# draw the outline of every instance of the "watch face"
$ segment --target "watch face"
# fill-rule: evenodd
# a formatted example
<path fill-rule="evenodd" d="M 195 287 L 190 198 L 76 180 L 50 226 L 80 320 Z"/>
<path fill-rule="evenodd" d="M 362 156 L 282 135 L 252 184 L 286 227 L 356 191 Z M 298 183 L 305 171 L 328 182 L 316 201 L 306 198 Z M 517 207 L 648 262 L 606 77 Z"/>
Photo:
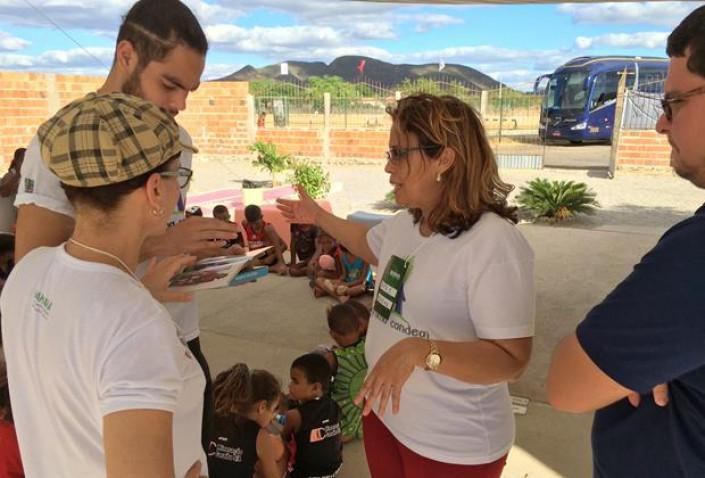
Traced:
<path fill-rule="evenodd" d="M 437 369 L 440 366 L 441 360 L 440 354 L 432 353 L 426 357 L 426 364 L 429 369 L 433 370 Z"/>

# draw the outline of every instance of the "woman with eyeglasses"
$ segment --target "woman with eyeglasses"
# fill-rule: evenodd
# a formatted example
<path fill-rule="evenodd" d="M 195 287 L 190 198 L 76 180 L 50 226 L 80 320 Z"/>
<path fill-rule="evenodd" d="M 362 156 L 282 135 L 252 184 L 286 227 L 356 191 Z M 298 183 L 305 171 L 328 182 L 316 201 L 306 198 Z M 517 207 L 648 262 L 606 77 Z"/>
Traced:
<path fill-rule="evenodd" d="M 200 463 L 206 464 L 201 442 L 201 423 L 205 377 L 195 357 L 181 340 L 172 317 L 144 286 L 135 272 L 146 239 L 163 233 L 191 172 L 178 166 L 184 146 L 179 139 L 179 128 L 170 116 L 152 104 L 125 94 L 89 95 L 65 107 L 38 129 L 42 160 L 59 180 L 75 212 L 75 227 L 67 242 L 58 246 L 33 249 L 15 267 L 1 296 L 2 329 L 14 419 L 25 471 L 28 477 L 103 477 L 196 478 L 199 474 Z M 182 255 L 175 262 L 186 262 Z"/>
<path fill-rule="evenodd" d="M 280 200 L 280 209 L 292 223 L 313 222 L 334 236 L 351 251 L 377 267 L 377 282 L 365 353 L 370 371 L 355 402 L 363 409 L 364 443 L 372 478 L 471 477 L 499 477 L 514 439 L 514 423 L 507 383 L 520 377 L 529 360 L 534 329 L 533 251 L 515 226 L 516 216 L 506 199 L 512 187 L 500 181 L 496 163 L 479 117 L 471 107 L 454 97 L 421 94 L 405 98 L 388 111 L 393 120 L 386 166 L 398 205 L 408 208 L 369 230 L 362 225 L 340 219 L 323 210 L 299 187 L 300 201 Z"/>

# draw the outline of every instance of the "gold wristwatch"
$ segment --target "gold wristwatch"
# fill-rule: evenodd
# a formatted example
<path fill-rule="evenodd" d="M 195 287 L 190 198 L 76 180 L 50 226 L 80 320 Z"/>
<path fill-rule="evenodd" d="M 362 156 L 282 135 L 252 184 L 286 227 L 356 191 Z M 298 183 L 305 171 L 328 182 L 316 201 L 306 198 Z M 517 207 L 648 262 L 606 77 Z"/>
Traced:
<path fill-rule="evenodd" d="M 425 370 L 430 371 L 436 371 L 440 366 L 442 361 L 442 357 L 440 353 L 440 350 L 435 342 L 429 339 L 428 343 L 430 347 L 429 353 L 425 356 Z"/>

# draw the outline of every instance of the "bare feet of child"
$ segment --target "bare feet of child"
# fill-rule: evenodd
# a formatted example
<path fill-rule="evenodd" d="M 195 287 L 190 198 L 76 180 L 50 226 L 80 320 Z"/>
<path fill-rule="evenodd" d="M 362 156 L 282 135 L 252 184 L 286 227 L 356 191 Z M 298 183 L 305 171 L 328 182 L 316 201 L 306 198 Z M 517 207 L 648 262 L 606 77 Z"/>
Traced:
<path fill-rule="evenodd" d="M 271 266 L 270 270 L 276 273 L 281 276 L 284 276 L 288 274 L 288 267 L 284 264 L 276 264 L 272 266 Z"/>
<path fill-rule="evenodd" d="M 314 296 L 314 297 L 319 298 L 328 295 L 324 290 L 317 286 L 314 286 L 313 290 Z"/>

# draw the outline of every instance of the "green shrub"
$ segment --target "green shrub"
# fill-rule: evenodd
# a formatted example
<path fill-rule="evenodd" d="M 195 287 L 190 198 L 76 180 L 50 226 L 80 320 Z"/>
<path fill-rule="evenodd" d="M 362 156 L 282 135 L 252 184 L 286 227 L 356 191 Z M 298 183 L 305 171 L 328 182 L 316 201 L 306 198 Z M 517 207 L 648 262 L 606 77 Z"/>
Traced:
<path fill-rule="evenodd" d="M 273 143 L 267 143 L 259 141 L 250 146 L 250 150 L 257 153 L 257 158 L 252 164 L 259 167 L 264 171 L 268 171 L 272 175 L 283 172 L 290 168 L 291 162 L 291 155 L 278 154 L 276 147 Z"/>
<path fill-rule="evenodd" d="M 596 199 L 596 194 L 584 183 L 577 183 L 573 181 L 552 181 L 545 179 L 537 178 L 529 182 L 527 186 L 521 187 L 516 200 L 522 212 L 526 213 L 534 219 L 543 217 L 555 222 L 561 221 L 572 217 L 578 213 L 593 214 L 600 206 Z"/>
<path fill-rule="evenodd" d="M 293 172 L 289 177 L 289 181 L 294 184 L 301 185 L 312 198 L 318 199 L 326 196 L 330 190 L 331 187 L 329 174 L 319 165 L 305 160 L 293 162 Z"/>

